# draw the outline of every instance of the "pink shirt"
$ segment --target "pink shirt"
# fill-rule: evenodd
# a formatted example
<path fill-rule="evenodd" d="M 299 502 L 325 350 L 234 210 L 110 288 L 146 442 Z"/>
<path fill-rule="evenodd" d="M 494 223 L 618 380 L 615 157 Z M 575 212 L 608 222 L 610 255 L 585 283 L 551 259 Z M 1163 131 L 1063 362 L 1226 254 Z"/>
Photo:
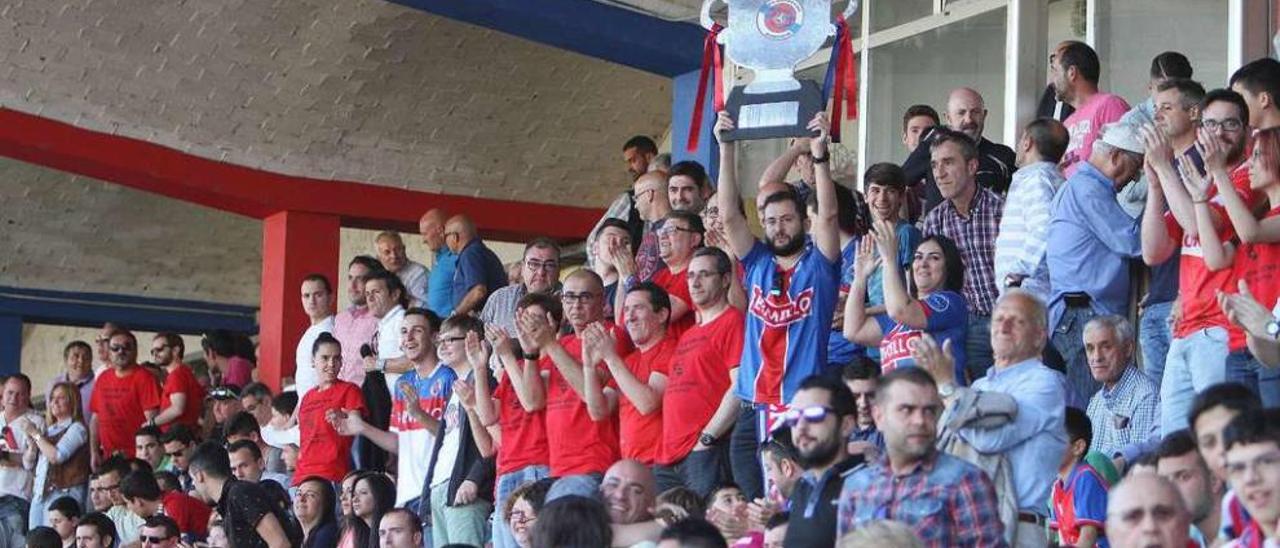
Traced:
<path fill-rule="evenodd" d="M 246 359 L 238 356 L 233 356 L 227 360 L 227 370 L 222 372 L 222 385 L 234 385 L 239 388 L 243 388 L 252 382 L 252 377 L 253 363 Z"/>
<path fill-rule="evenodd" d="M 362 387 L 365 374 L 360 349 L 363 344 L 372 344 L 373 337 L 378 328 L 379 320 L 369 312 L 367 307 L 363 308 L 352 307 L 338 314 L 334 321 L 333 335 L 341 342 L 343 353 L 343 364 L 338 376 L 342 380 Z"/>
<path fill-rule="evenodd" d="M 1074 173 L 1079 162 L 1088 160 L 1092 151 L 1092 146 L 1104 125 L 1118 121 L 1131 107 L 1119 96 L 1098 92 L 1077 109 L 1063 122 L 1070 134 L 1069 144 L 1060 164 L 1065 177 L 1070 178 Z"/>

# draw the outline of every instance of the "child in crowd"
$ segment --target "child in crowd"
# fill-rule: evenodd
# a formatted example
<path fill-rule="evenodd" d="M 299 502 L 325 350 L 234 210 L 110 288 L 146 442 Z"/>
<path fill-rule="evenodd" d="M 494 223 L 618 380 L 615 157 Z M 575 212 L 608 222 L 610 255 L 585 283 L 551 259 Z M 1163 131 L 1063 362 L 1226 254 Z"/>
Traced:
<path fill-rule="evenodd" d="M 1090 420 L 1084 411 L 1073 407 L 1067 407 L 1065 421 L 1069 442 L 1060 466 L 1058 480 L 1053 483 L 1050 508 L 1050 528 L 1060 535 L 1060 544 L 1082 548 L 1108 548 L 1104 530 L 1106 518 L 1108 484 L 1094 468 L 1085 462 L 1084 458 L 1092 441 L 1092 429 Z"/>

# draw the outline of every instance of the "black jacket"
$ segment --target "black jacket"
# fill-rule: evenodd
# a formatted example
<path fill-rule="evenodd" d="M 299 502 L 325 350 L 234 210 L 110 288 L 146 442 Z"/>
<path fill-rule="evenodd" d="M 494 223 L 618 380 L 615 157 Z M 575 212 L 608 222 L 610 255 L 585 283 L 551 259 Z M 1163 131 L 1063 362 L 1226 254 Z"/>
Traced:
<path fill-rule="evenodd" d="M 838 502 L 845 475 L 851 470 L 865 461 L 860 455 L 847 458 L 830 469 L 820 486 L 820 493 L 814 493 L 815 485 L 806 477 L 798 481 L 789 499 L 790 505 L 790 516 L 784 543 L 788 548 L 829 548 L 835 545 L 838 516 Z"/>
<path fill-rule="evenodd" d="M 467 414 L 460 409 L 458 415 L 460 421 L 458 425 L 460 440 L 459 448 L 448 483 L 448 500 L 446 504 L 452 506 L 457 490 L 464 481 L 473 481 L 478 487 L 478 498 L 492 501 L 496 474 L 496 457 L 485 458 L 481 456 L 471 431 Z M 436 466 L 439 465 L 438 457 L 445 438 L 444 434 L 448 426 L 442 417 L 440 428 L 440 435 L 435 436 L 435 442 L 428 473 L 421 497 L 419 513 L 424 520 L 430 519 L 430 489 Z M 491 389 L 496 385 L 485 370 L 486 382 L 490 383 Z"/>
<path fill-rule="evenodd" d="M 978 144 L 978 159 L 979 163 L 976 180 L 979 185 L 1002 196 L 1006 194 L 1016 167 L 1016 155 L 1011 148 L 982 138 Z M 938 133 L 931 130 L 920 142 L 918 146 L 902 165 L 908 186 L 922 185 L 923 206 L 922 217 L 943 200 L 934 179 L 931 167 L 930 146 Z"/>

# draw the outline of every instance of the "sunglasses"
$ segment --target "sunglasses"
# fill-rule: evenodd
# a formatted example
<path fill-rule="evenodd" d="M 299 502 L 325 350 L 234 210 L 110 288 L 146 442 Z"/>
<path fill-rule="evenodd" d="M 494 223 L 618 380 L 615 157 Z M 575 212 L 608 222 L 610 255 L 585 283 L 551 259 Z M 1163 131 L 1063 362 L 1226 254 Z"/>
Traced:
<path fill-rule="evenodd" d="M 168 540 L 172 537 L 156 537 L 143 535 L 139 535 L 139 541 L 143 544 L 161 544 Z"/>
<path fill-rule="evenodd" d="M 132 350 L 132 346 L 128 345 L 110 345 L 109 348 L 112 352 L 122 352 Z"/>
<path fill-rule="evenodd" d="M 795 427 L 802 420 L 807 423 L 811 424 L 815 424 L 823 422 L 829 414 L 835 415 L 835 410 L 830 407 L 817 405 L 801 408 L 793 408 L 786 411 L 783 415 L 784 424 L 788 427 Z"/>

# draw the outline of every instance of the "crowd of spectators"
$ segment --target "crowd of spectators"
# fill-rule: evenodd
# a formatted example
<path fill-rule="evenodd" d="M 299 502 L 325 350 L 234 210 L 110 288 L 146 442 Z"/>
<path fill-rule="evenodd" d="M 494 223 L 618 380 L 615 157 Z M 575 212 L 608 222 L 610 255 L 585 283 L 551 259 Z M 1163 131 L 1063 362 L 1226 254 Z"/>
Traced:
<path fill-rule="evenodd" d="M 1052 55 L 1047 115 L 1027 122 L 1013 148 L 986 139 L 984 97 L 968 87 L 950 91 L 942 115 L 925 104 L 903 114 L 904 164 L 869 163 L 862 192 L 832 178 L 829 121 L 820 112 L 757 182 L 753 220 L 742 203 L 733 117 L 718 113 L 719 170 L 715 184 L 698 162 L 664 163 L 653 140 L 639 135 L 622 146 L 632 183 L 586 238 L 588 265 L 570 270 L 559 242 L 541 237 L 527 241 L 514 282 L 469 216 L 428 210 L 418 226 L 431 260 L 411 260 L 399 232 L 378 233 L 370 254 L 351 258 L 342 281 L 317 273 L 297 281 L 308 323 L 297 347 L 293 383 L 280 392 L 258 382 L 251 341 L 240 333 L 210 332 L 201 341 L 205 369 L 193 369 L 181 336 L 165 332 L 143 341 L 122 325 L 106 324 L 97 340 L 66 345 L 64 369 L 44 391 L 44 413 L 32 409 L 32 382 L 22 373 L 4 379 L 0 417 L 0 547 L 551 547 L 1105 546 L 1262 546 L 1280 535 L 1280 219 L 1280 63 L 1267 58 L 1245 64 L 1226 83 L 1201 84 L 1182 53 L 1164 52 L 1151 62 L 1149 96 L 1127 100 L 1099 89 L 1099 56 L 1084 43 L 1063 42 Z"/>

